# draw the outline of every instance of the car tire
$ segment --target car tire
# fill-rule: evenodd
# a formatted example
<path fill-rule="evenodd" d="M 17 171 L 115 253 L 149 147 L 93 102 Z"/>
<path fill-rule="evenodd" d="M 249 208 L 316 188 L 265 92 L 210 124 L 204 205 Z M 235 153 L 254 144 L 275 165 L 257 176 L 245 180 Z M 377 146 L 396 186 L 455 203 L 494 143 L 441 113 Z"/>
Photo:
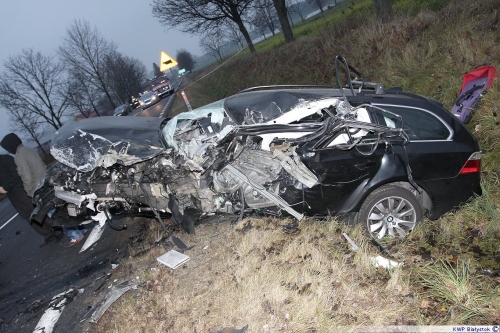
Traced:
<path fill-rule="evenodd" d="M 423 216 L 421 205 L 415 196 L 408 190 L 397 186 L 384 186 L 377 189 L 370 194 L 363 203 L 359 212 L 357 220 L 366 224 L 367 231 L 372 238 L 376 239 L 380 239 L 386 236 L 396 238 L 405 238 L 421 220 Z"/>

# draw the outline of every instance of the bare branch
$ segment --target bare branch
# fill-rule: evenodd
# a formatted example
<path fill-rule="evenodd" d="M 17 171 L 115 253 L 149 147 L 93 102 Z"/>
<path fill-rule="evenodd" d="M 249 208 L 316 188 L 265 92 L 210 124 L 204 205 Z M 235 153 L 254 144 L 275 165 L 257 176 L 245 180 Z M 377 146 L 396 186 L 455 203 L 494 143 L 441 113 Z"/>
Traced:
<path fill-rule="evenodd" d="M 105 40 L 102 36 L 96 29 L 92 29 L 87 21 L 78 21 L 73 22 L 70 28 L 67 29 L 67 34 L 63 41 L 63 45 L 59 47 L 59 53 L 63 61 L 67 66 L 71 74 L 78 73 L 78 77 L 81 78 L 91 84 L 105 95 L 109 103 L 112 108 L 116 107 L 115 103 L 112 98 L 107 82 L 106 58 L 115 52 L 117 47 L 114 43 Z"/>
<path fill-rule="evenodd" d="M 244 22 L 245 14 L 252 9 L 252 4 L 255 0 L 153 0 L 153 14 L 159 21 L 163 25 L 169 27 L 175 27 L 184 32 L 195 34 L 203 34 L 209 31 L 213 31 L 221 27 L 225 22 L 230 21 L 234 22 L 242 33 L 251 52 L 254 53 L 255 49 Z"/>
<path fill-rule="evenodd" d="M 41 53 L 29 49 L 23 51 L 19 56 L 11 57 L 4 63 L 4 69 L 0 78 L 0 104 L 8 111 L 11 118 L 17 119 L 19 113 L 23 114 L 27 117 L 33 114 L 38 118 L 43 119 L 55 129 L 57 129 L 62 126 L 62 122 L 61 118 L 65 116 L 67 112 L 68 103 L 64 92 L 67 88 L 64 83 L 64 68 L 62 64 L 53 61 L 52 57 L 43 56 Z"/>

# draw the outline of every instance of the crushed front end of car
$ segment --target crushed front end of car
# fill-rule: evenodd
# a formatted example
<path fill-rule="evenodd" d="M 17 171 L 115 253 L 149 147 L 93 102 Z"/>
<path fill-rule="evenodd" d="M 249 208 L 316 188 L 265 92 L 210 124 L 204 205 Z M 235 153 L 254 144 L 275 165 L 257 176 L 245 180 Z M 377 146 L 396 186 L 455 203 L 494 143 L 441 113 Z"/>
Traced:
<path fill-rule="evenodd" d="M 195 223 L 205 217 L 217 214 L 233 214 L 237 221 L 247 214 L 280 216 L 285 213 L 300 221 L 304 216 L 340 215 L 361 212 L 373 237 L 406 236 L 439 199 L 431 198 L 436 189 L 442 191 L 444 178 L 437 174 L 430 179 L 424 169 L 418 171 L 418 179 L 414 179 L 410 160 L 420 162 L 433 146 L 421 141 L 416 143 L 409 157 L 406 146 L 411 142 L 401 115 L 362 100 L 351 105 L 350 100 L 357 100 L 351 81 L 346 93 L 342 87 L 295 87 L 290 86 L 253 88 L 189 112 L 182 113 L 171 119 L 146 118 L 90 119 L 64 125 L 52 138 L 51 154 L 60 162 L 51 169 L 45 182 L 35 194 L 36 210 L 32 218 L 40 222 L 55 211 L 70 217 L 84 217 L 113 227 L 111 216 L 119 214 L 135 215 L 149 213 L 165 227 L 163 218 L 168 217 L 187 232 L 194 233 Z M 473 181 L 476 194 L 478 168 L 464 183 L 450 167 L 447 184 L 457 190 Z M 435 117 L 447 136 L 441 141 L 450 156 L 457 157 L 451 131 L 441 118 Z M 368 94 L 376 103 L 385 92 L 379 83 Z M 462 155 L 467 160 L 477 148 L 477 143 L 469 138 L 469 146 Z M 472 190 L 449 204 L 453 206 L 473 195 Z M 457 159 L 452 165 L 458 175 L 462 161 Z"/>
<path fill-rule="evenodd" d="M 260 114 L 261 120 L 255 121 L 255 112 L 247 109 L 244 124 L 237 124 L 237 116 L 229 117 L 224 105 L 227 101 L 220 101 L 194 111 L 180 114 L 162 125 L 158 119 L 144 118 L 131 120 L 126 118 L 111 122 L 106 119 L 94 119 L 66 125 L 55 134 L 52 142 L 51 153 L 60 163 L 51 169 L 44 185 L 37 191 L 38 214 L 34 214 L 33 219 L 40 220 L 40 215 L 54 208 L 65 211 L 69 217 L 86 216 L 102 223 L 115 214 L 137 214 L 148 210 L 161 221 L 160 214 L 171 214 L 173 220 L 188 232 L 194 232 L 194 222 L 205 216 L 222 213 L 240 216 L 252 212 L 281 215 L 283 211 L 299 220 L 304 216 L 303 190 L 316 187 L 325 175 L 306 166 L 302 159 L 312 157 L 316 151 L 328 145 L 335 145 L 342 149 L 359 149 L 367 154 L 381 142 L 404 145 L 406 141 L 403 129 L 386 127 L 358 120 L 358 110 L 353 108 L 351 113 L 334 115 L 330 110 L 345 102 L 343 98 L 313 98 L 309 101 L 287 93 L 291 106 L 289 112 Z M 312 122 L 296 123 L 308 116 L 319 119 Z M 270 109 L 276 106 L 276 102 L 269 102 Z"/>

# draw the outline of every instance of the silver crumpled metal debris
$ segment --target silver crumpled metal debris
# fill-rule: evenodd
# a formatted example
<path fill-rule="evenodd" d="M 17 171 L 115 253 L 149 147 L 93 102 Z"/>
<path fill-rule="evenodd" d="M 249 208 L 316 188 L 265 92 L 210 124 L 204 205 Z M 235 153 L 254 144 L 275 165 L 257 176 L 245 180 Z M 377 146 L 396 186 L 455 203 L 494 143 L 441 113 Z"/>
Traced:
<path fill-rule="evenodd" d="M 92 308 L 86 313 L 83 319 L 93 323 L 97 323 L 102 316 L 110 306 L 126 292 L 133 289 L 137 289 L 138 284 L 130 281 L 127 281 L 112 287 L 110 291 L 105 295 L 101 301 L 100 301 Z"/>

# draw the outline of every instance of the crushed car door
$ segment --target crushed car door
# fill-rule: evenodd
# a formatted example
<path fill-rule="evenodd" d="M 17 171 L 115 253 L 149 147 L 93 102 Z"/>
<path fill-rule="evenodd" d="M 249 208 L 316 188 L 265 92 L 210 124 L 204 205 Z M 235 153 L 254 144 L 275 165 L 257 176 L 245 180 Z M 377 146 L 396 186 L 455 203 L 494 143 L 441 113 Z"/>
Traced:
<path fill-rule="evenodd" d="M 364 184 L 375 175 L 380 168 L 385 151 L 385 145 L 379 145 L 371 155 L 365 155 L 356 149 L 342 150 L 336 147 L 329 147 L 315 152 L 314 156 L 303 160 L 304 164 L 316 173 L 321 181 L 319 186 L 304 189 L 303 198 L 305 205 L 305 211 L 309 213 L 324 212 L 325 208 L 332 214 L 338 213 L 345 201 L 360 185 Z"/>

